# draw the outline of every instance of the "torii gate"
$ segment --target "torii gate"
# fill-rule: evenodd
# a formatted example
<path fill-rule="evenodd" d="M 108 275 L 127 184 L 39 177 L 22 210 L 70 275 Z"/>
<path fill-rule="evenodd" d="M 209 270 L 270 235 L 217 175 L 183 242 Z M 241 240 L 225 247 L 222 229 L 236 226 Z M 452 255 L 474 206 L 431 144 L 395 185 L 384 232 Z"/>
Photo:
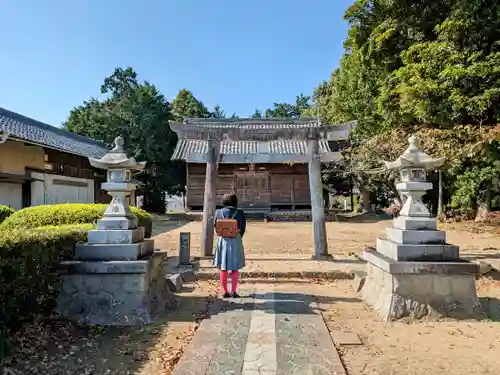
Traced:
<path fill-rule="evenodd" d="M 277 162 L 285 163 L 292 160 L 282 155 L 275 155 L 271 152 L 267 141 L 291 140 L 306 143 L 307 154 L 293 154 L 293 163 L 308 163 L 309 185 L 310 190 L 315 251 L 313 258 L 322 259 L 329 256 L 328 251 L 322 189 L 321 162 L 340 161 L 340 153 L 331 151 L 327 141 L 335 141 L 347 139 L 356 122 L 334 125 L 326 125 L 314 118 L 286 119 L 220 119 L 188 118 L 182 123 L 171 122 L 170 127 L 178 136 L 179 140 L 194 140 L 207 142 L 199 151 L 187 151 L 190 160 L 206 163 L 206 169 L 203 214 L 202 251 L 203 256 L 212 256 L 214 237 L 214 217 L 216 206 L 215 202 L 218 165 L 221 155 L 221 143 L 239 141 L 259 141 L 262 147 L 258 154 L 252 158 L 254 163 Z M 175 154 L 181 146 L 180 141 L 177 146 Z M 320 141 L 322 145 L 320 150 Z"/>

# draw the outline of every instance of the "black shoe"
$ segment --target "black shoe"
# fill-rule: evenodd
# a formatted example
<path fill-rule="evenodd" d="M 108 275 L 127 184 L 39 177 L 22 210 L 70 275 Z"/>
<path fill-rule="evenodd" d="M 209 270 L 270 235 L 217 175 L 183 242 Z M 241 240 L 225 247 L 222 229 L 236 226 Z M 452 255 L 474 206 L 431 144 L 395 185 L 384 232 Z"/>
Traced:
<path fill-rule="evenodd" d="M 232 295 L 228 292 L 227 292 L 223 294 L 223 298 L 230 298 L 231 296 Z"/>
<path fill-rule="evenodd" d="M 231 296 L 233 297 L 231 298 L 239 298 L 241 297 L 237 294 L 239 293 L 233 292 Z"/>

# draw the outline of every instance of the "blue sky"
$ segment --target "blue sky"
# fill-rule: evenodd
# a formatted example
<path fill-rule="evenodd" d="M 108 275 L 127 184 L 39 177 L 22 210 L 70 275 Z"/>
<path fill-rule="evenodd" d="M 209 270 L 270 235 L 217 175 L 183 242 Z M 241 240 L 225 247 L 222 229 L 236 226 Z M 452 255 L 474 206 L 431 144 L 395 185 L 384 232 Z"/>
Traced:
<path fill-rule="evenodd" d="M 355 0 L 312 0 L 307 2 L 296 0 L 22 0 L 0 0 L 0 106 L 58 127 L 67 117 L 70 110 L 92 96 L 97 97 L 104 78 L 110 75 L 116 67 L 133 66 L 141 79 L 153 82 L 168 99 L 173 99 L 180 88 L 188 88 L 210 108 L 219 103 L 228 114 L 235 112 L 240 116 L 250 116 L 255 108 L 264 109 L 271 106 L 273 102 L 292 101 L 300 93 L 310 94 L 319 82 L 328 78 L 332 69 L 338 65 L 343 49 L 342 44 L 347 34 L 348 26 L 343 19 L 344 10 Z"/>

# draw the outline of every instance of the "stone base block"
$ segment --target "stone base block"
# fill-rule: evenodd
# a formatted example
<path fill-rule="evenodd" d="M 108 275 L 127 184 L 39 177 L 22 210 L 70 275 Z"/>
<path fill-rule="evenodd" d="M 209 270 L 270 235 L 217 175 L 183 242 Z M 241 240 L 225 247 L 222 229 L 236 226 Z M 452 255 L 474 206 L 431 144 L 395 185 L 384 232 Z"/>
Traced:
<path fill-rule="evenodd" d="M 424 318 L 431 319 L 437 319 L 445 317 L 460 319 L 484 319 L 486 316 L 480 303 L 476 291 L 475 280 L 478 270 L 478 265 L 465 262 L 436 263 L 430 262 L 395 262 L 371 250 L 366 250 L 364 256 L 367 261 L 366 267 L 367 275 L 362 291 L 363 300 L 370 305 L 387 321 L 397 320 L 407 318 L 411 320 Z"/>
<path fill-rule="evenodd" d="M 97 230 L 121 230 L 132 229 L 137 228 L 138 224 L 138 220 L 136 217 L 132 218 L 120 217 L 122 218 L 107 217 L 97 220 Z"/>
<path fill-rule="evenodd" d="M 435 218 L 415 217 L 399 216 L 393 220 L 393 228 L 405 230 L 424 230 L 431 231 L 437 229 L 437 223 Z"/>
<path fill-rule="evenodd" d="M 444 244 L 403 244 L 392 241 L 388 239 L 377 238 L 377 251 L 387 257 L 396 261 L 454 261 L 459 259 L 459 247 L 454 245 Z"/>
<path fill-rule="evenodd" d="M 136 243 L 144 239 L 145 228 L 141 227 L 133 229 L 107 230 L 92 230 L 88 232 L 88 244 L 127 244 Z"/>
<path fill-rule="evenodd" d="M 446 244 L 446 233 L 443 231 L 413 230 L 406 230 L 395 228 L 386 228 L 387 239 L 393 242 L 405 244 Z"/>
<path fill-rule="evenodd" d="M 75 249 L 75 259 L 78 260 L 103 260 L 101 261 L 110 260 L 136 260 L 153 253 L 154 251 L 154 239 L 147 239 L 138 243 L 126 244 L 92 244 L 88 243 L 82 244 L 76 244 Z"/>
<path fill-rule="evenodd" d="M 169 288 L 162 271 L 163 266 L 162 261 L 152 256 L 147 260 L 135 262 L 148 262 L 147 266 L 135 268 L 140 272 L 134 273 L 120 273 L 118 269 L 111 269 L 107 272 L 97 273 L 70 273 L 61 275 L 62 279 L 62 288 L 58 298 L 58 304 L 57 309 L 60 314 L 65 317 L 83 324 L 114 325 L 138 325 L 150 323 L 156 314 L 162 311 L 173 303 L 175 297 Z"/>
<path fill-rule="evenodd" d="M 181 274 L 176 274 L 172 275 L 168 275 L 164 277 L 166 277 L 167 284 L 172 292 L 177 292 L 177 293 L 181 291 L 183 284 L 183 279 Z"/>

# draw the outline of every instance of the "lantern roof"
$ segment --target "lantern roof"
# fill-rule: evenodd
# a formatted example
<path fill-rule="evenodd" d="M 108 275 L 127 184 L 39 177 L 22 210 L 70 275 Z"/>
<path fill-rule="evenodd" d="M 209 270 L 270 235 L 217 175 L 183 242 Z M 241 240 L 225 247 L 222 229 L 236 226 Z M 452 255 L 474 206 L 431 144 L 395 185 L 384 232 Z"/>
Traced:
<path fill-rule="evenodd" d="M 446 160 L 446 157 L 434 158 L 425 153 L 419 146 L 418 140 L 416 136 L 412 134 L 408 139 L 409 146 L 400 157 L 399 157 L 394 161 L 390 162 L 388 161 L 384 161 L 386 168 L 392 170 L 392 169 L 411 168 L 421 168 L 427 170 L 436 169 L 443 165 Z"/>
<path fill-rule="evenodd" d="M 147 162 L 137 162 L 134 157 L 127 157 L 124 148 L 124 141 L 123 137 L 119 136 L 114 140 L 115 147 L 109 152 L 101 158 L 89 158 L 90 164 L 94 167 L 104 169 L 114 169 L 123 168 L 137 170 L 141 170 L 145 168 Z"/>

